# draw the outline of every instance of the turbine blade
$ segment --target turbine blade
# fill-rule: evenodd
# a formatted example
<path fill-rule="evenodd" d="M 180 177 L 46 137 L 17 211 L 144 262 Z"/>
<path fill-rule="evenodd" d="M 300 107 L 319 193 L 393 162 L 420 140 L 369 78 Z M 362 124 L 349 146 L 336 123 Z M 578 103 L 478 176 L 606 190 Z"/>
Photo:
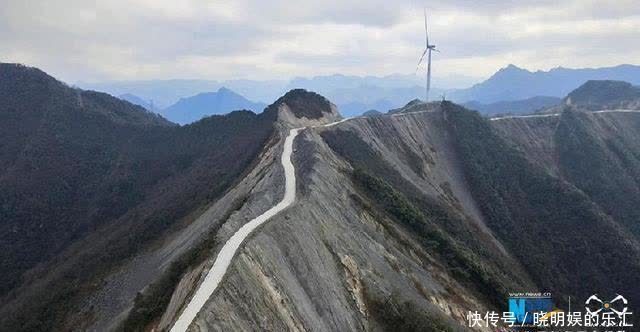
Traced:
<path fill-rule="evenodd" d="M 425 49 L 420 58 L 416 68 L 416 72 L 417 72 L 428 50 L 429 49 Z"/>
<path fill-rule="evenodd" d="M 424 9 L 424 21 L 425 29 L 426 45 L 428 48 L 429 44 L 428 32 L 427 25 L 427 21 L 426 6 Z"/>

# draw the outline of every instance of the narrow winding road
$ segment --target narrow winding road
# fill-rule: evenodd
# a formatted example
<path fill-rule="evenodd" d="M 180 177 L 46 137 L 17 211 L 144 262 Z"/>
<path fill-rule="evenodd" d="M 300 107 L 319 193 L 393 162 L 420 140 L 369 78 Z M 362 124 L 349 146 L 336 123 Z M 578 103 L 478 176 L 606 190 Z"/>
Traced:
<path fill-rule="evenodd" d="M 284 169 L 285 179 L 285 191 L 283 199 L 277 204 L 259 216 L 250 221 L 241 227 L 224 245 L 216 258 L 213 265 L 207 274 L 204 281 L 201 283 L 196 292 L 171 329 L 171 332 L 181 332 L 186 331 L 198 313 L 209 298 L 215 291 L 230 265 L 232 260 L 242 243 L 255 229 L 283 210 L 290 206 L 295 200 L 296 192 L 296 184 L 295 169 L 291 159 L 293 151 L 293 144 L 298 133 L 307 127 L 302 127 L 289 130 L 289 134 L 285 139 L 283 151 L 281 158 L 281 163 Z M 330 127 L 351 119 L 352 118 L 344 118 L 344 119 L 324 125 L 313 126 L 312 128 L 323 127 Z"/>
<path fill-rule="evenodd" d="M 490 118 L 491 121 L 503 120 L 503 119 L 526 118 L 534 118 L 551 117 L 555 117 L 560 116 L 561 113 L 550 113 L 548 114 L 540 114 L 524 115 L 502 116 L 498 117 Z M 620 109 L 614 109 L 612 110 L 602 110 L 598 111 L 588 112 L 587 113 L 595 114 L 604 113 L 640 113 L 640 111 L 636 110 Z"/>
<path fill-rule="evenodd" d="M 293 149 L 293 143 L 300 130 L 305 128 L 290 129 L 289 135 L 285 139 L 283 152 L 281 158 L 281 163 L 284 169 L 285 177 L 285 191 L 283 199 L 277 204 L 259 216 L 250 221 L 241 227 L 223 246 L 210 270 L 192 298 L 175 323 L 171 330 L 173 332 L 179 332 L 186 331 L 189 326 L 209 298 L 214 292 L 225 274 L 235 254 L 244 240 L 259 226 L 281 211 L 288 207 L 294 202 L 296 193 L 296 186 L 295 169 L 291 160 Z"/>

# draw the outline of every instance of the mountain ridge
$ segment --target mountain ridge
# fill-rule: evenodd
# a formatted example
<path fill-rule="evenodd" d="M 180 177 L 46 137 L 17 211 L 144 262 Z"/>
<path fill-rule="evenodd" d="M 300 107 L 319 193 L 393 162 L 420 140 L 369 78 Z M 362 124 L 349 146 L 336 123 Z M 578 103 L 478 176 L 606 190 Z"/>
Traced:
<path fill-rule="evenodd" d="M 102 92 L 73 88 L 47 74 L 39 69 L 19 64 L 0 63 L 0 69 L 2 73 L 3 94 L 2 98 L 12 104 L 4 106 L 9 109 L 22 102 L 18 97 L 37 89 L 48 91 L 50 95 L 40 92 L 36 99 L 26 100 L 32 108 L 28 111 L 37 111 L 48 102 L 54 103 L 60 100 L 47 100 L 51 95 L 65 98 L 62 105 L 54 104 L 56 112 L 65 112 L 64 107 L 71 107 L 75 109 L 85 109 L 92 112 L 98 113 L 115 121 L 143 125 L 170 125 L 169 121 L 160 116 L 141 107 Z"/>
<path fill-rule="evenodd" d="M 60 330 L 81 328 L 87 316 L 69 314 L 101 309 L 99 301 L 87 306 L 82 305 L 102 283 L 101 279 L 156 242 L 184 227 L 193 219 L 191 215 L 222 195 L 239 181 L 273 137 L 277 115 L 273 113 L 257 114 L 245 111 L 209 117 L 189 125 L 180 127 L 144 109 L 106 94 L 71 88 L 39 70 L 25 66 L 0 64 L 0 135 L 3 142 L 0 149 L 0 193 L 0 263 L 3 271 L 0 282 L 1 313 L 0 327 L 11 330 Z M 137 276 L 144 283 L 157 277 L 150 272 L 167 269 L 160 258 L 154 266 Z M 124 301 L 133 301 L 136 293 L 125 293 L 130 289 L 122 288 Z M 106 300 L 109 313 L 122 300 Z M 197 233 L 186 238 L 189 245 L 198 238 Z M 178 246 L 171 255 L 184 251 Z"/>
<path fill-rule="evenodd" d="M 166 107 L 184 97 L 226 86 L 251 100 L 270 103 L 291 89 L 302 88 L 320 93 L 331 100 L 342 110 L 345 116 L 356 116 L 370 109 L 377 109 L 382 112 L 403 106 L 407 100 L 424 97 L 424 81 L 421 75 L 411 75 L 395 74 L 379 77 L 335 74 L 310 77 L 296 77 L 289 80 L 269 81 L 247 80 L 214 81 L 200 80 L 177 80 L 121 82 L 87 85 L 92 88 L 109 92 L 117 95 L 128 92 L 153 101 L 161 107 Z M 523 100 L 537 96 L 563 97 L 568 93 L 590 79 L 604 79 L 628 81 L 635 85 L 640 84 L 640 66 L 627 64 L 611 67 L 574 69 L 559 67 L 544 71 L 530 71 L 511 64 L 500 69 L 490 77 L 466 88 L 449 86 L 443 88 L 435 81 L 431 94 L 432 98 L 437 99 L 442 95 L 451 100 L 461 103 L 475 101 L 485 104 L 503 101 Z"/>

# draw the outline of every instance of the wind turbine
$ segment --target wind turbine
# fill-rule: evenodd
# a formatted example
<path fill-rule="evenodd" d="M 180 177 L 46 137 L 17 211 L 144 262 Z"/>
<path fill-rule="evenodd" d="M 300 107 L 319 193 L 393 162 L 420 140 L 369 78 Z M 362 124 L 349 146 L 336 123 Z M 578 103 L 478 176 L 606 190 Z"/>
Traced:
<path fill-rule="evenodd" d="M 416 70 L 417 71 L 426 54 L 427 56 L 427 65 L 426 88 L 426 102 L 430 101 L 429 100 L 429 94 L 431 82 L 431 59 L 432 51 L 440 51 L 436 49 L 436 45 L 429 44 L 428 31 L 427 26 L 427 22 L 426 7 L 424 10 L 425 38 L 426 38 L 426 47 L 419 60 Z"/>

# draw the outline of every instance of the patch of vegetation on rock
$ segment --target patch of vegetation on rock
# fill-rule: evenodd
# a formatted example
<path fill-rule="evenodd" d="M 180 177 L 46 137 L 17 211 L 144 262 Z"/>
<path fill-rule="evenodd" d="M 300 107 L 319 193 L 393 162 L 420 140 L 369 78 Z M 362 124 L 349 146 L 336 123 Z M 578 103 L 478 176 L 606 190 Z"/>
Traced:
<path fill-rule="evenodd" d="M 304 117 L 308 119 L 318 119 L 323 117 L 325 113 L 331 113 L 331 102 L 319 94 L 302 89 L 293 89 L 288 92 L 277 100 L 264 111 L 267 112 L 276 112 L 279 106 L 283 104 L 286 104 L 296 117 L 300 118 Z"/>

